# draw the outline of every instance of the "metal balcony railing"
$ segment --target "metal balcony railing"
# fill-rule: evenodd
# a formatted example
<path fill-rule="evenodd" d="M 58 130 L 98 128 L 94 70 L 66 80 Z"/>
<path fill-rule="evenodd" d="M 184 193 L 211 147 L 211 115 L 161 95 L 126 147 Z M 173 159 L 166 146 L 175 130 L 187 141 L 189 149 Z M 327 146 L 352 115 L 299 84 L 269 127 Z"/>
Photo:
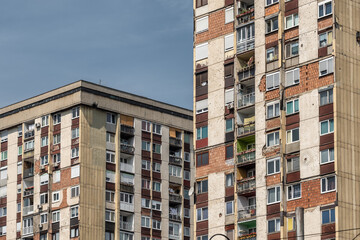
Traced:
<path fill-rule="evenodd" d="M 24 227 L 23 230 L 23 235 L 26 235 L 34 233 L 33 232 L 33 226 L 28 226 L 30 227 Z"/>
<path fill-rule="evenodd" d="M 239 77 L 239 81 L 240 81 L 251 78 L 255 76 L 255 69 L 254 65 L 253 65 L 246 67 L 240 71 L 239 71 L 238 75 Z"/>
<path fill-rule="evenodd" d="M 125 125 L 121 125 L 121 132 L 126 134 L 133 135 L 134 135 L 135 130 L 134 127 L 129 126 Z"/>
<path fill-rule="evenodd" d="M 34 210 L 34 206 L 32 205 L 28 206 L 23 207 L 23 215 L 27 215 L 32 214 Z"/>
<path fill-rule="evenodd" d="M 255 123 L 250 123 L 252 124 L 243 125 L 239 126 L 238 129 L 238 136 L 240 136 L 254 132 L 255 132 Z"/>
<path fill-rule="evenodd" d="M 252 233 L 244 235 L 238 237 L 238 240 L 256 240 L 256 233 Z"/>
<path fill-rule="evenodd" d="M 238 54 L 254 49 L 255 41 L 254 37 L 249 39 L 238 42 L 237 43 L 237 52 Z"/>
<path fill-rule="evenodd" d="M 24 190 L 24 197 L 26 197 L 32 195 L 33 195 L 34 190 L 33 187 L 32 188 L 28 188 Z"/>
<path fill-rule="evenodd" d="M 241 193 L 254 190 L 256 187 L 256 182 L 255 178 L 250 178 L 243 180 L 239 182 L 238 183 L 237 188 L 237 192 L 240 193 Z"/>
<path fill-rule="evenodd" d="M 251 218 L 255 216 L 256 216 L 256 205 L 251 205 L 239 210 L 238 213 L 238 221 Z"/>
<path fill-rule="evenodd" d="M 133 193 L 134 191 L 134 185 L 130 185 L 126 183 L 121 182 L 120 187 L 120 191 L 129 192 Z"/>
<path fill-rule="evenodd" d="M 130 222 L 125 222 L 121 221 L 120 224 L 120 229 L 130 231 L 132 231 L 133 227 L 133 224 Z"/>
<path fill-rule="evenodd" d="M 177 194 L 174 194 L 170 193 L 169 196 L 169 201 L 178 203 L 182 203 L 182 196 Z"/>
<path fill-rule="evenodd" d="M 237 17 L 238 19 L 238 24 L 244 24 L 249 22 L 253 20 L 254 20 L 254 9 L 252 6 L 251 8 L 244 9 L 246 8 L 241 8 L 239 9 L 239 13 Z"/>
<path fill-rule="evenodd" d="M 134 168 L 132 164 L 120 163 L 120 170 L 123 171 L 129 172 L 133 173 L 134 172 Z"/>
<path fill-rule="evenodd" d="M 34 176 L 34 168 L 29 168 L 24 170 L 24 175 L 23 176 L 24 178 Z"/>
<path fill-rule="evenodd" d="M 176 138 L 170 137 L 169 140 L 169 144 L 174 146 L 181 147 L 182 145 L 182 140 L 178 138 Z"/>
<path fill-rule="evenodd" d="M 169 158 L 169 162 L 173 164 L 182 165 L 182 158 L 174 155 L 170 155 Z"/>
<path fill-rule="evenodd" d="M 181 221 L 181 216 L 177 214 L 173 214 L 169 213 L 169 218 L 170 220 Z"/>
<path fill-rule="evenodd" d="M 126 143 L 121 143 L 120 147 L 121 151 L 122 152 L 130 154 L 134 154 L 135 149 L 132 145 L 124 144 Z"/>
<path fill-rule="evenodd" d="M 237 159 L 237 163 L 240 164 L 244 164 L 254 162 L 256 158 L 256 154 L 255 149 L 251 149 L 253 150 L 249 150 L 243 153 L 238 154 Z"/>
<path fill-rule="evenodd" d="M 124 211 L 134 212 L 134 204 L 132 204 L 125 202 L 120 202 L 120 209 Z"/>
<path fill-rule="evenodd" d="M 34 136 L 34 130 L 29 130 L 25 132 L 24 137 L 26 139 Z"/>
<path fill-rule="evenodd" d="M 238 97 L 238 107 L 243 107 L 247 106 L 252 105 L 255 103 L 255 92 L 250 92 L 252 93 L 244 94 L 239 94 Z"/>

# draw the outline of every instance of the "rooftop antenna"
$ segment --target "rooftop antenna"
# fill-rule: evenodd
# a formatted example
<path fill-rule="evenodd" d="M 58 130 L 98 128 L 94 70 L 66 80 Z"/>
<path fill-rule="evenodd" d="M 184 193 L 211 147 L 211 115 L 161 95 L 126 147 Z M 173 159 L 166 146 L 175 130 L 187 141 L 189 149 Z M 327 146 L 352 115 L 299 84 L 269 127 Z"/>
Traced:
<path fill-rule="evenodd" d="M 102 81 L 103 80 L 99 79 L 99 85 L 102 85 Z"/>

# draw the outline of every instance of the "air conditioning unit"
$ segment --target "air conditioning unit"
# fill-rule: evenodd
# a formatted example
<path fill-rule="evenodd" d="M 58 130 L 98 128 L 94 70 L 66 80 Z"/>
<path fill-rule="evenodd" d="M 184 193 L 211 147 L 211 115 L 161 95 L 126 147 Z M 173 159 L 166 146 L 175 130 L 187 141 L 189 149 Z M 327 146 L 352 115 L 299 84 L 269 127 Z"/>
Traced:
<path fill-rule="evenodd" d="M 234 107 L 234 102 L 230 102 L 232 103 L 228 103 L 227 106 L 228 109 L 233 109 Z"/>
<path fill-rule="evenodd" d="M 242 84 L 238 84 L 238 92 L 239 92 L 244 89 L 244 86 Z"/>
<path fill-rule="evenodd" d="M 44 170 L 45 168 L 45 166 L 44 165 L 40 165 L 40 170 Z"/>
<path fill-rule="evenodd" d="M 37 205 L 37 207 L 40 211 L 42 209 L 42 205 L 38 204 L 40 205 Z"/>
<path fill-rule="evenodd" d="M 36 123 L 35 126 L 36 128 L 40 128 L 41 126 L 41 124 L 40 123 Z"/>
<path fill-rule="evenodd" d="M 42 229 L 43 226 L 40 222 L 39 227 L 39 229 Z"/>
<path fill-rule="evenodd" d="M 59 162 L 55 162 L 54 165 L 54 167 L 58 167 L 59 166 Z"/>

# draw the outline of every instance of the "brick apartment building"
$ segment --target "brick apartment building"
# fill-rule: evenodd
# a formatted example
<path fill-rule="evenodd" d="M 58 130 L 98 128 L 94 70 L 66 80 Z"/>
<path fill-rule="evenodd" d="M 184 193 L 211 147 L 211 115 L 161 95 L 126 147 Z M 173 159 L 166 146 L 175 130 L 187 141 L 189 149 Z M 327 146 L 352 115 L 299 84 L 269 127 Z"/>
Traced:
<path fill-rule="evenodd" d="M 302 234 L 304 239 L 353 239 L 360 231 L 360 182 L 358 161 L 360 154 L 358 135 L 360 131 L 359 79 L 360 71 L 360 0 L 194 0 L 194 134 L 196 170 L 195 177 L 196 182 L 194 212 L 195 221 L 193 234 L 196 240 L 206 240 L 218 233 L 226 235 L 230 239 L 293 239 Z"/>
<path fill-rule="evenodd" d="M 187 192 L 191 187 L 193 164 L 190 164 L 193 153 L 192 140 L 192 111 L 84 81 L 79 81 L 0 109 L 1 158 L 0 177 L 0 239 L 53 240 L 77 239 L 92 240 L 175 239 L 190 239 L 193 223 L 191 216 L 192 204 Z"/>

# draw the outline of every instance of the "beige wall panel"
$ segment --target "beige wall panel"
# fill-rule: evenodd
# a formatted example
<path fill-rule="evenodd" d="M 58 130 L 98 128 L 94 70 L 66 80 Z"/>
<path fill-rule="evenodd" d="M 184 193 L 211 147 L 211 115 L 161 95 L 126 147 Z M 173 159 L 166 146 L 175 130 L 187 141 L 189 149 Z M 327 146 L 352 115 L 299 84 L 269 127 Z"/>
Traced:
<path fill-rule="evenodd" d="M 225 233 L 224 229 L 225 219 L 225 203 L 224 199 L 225 193 L 225 188 L 220 186 L 225 184 L 225 177 L 224 172 L 220 172 L 216 173 L 213 173 L 208 176 L 208 183 L 209 187 L 208 198 L 209 220 L 209 237 L 216 233 Z"/>
<path fill-rule="evenodd" d="M 196 8 L 196 4 L 195 6 L 195 15 L 196 17 L 200 16 L 209 12 L 209 5 L 201 6 L 203 7 Z"/>
<path fill-rule="evenodd" d="M 127 116 L 123 115 L 121 115 L 120 118 L 121 124 L 123 124 L 129 126 L 133 126 L 134 124 L 134 118 L 132 117 Z"/>
<path fill-rule="evenodd" d="M 66 189 L 67 193 L 67 204 L 70 206 L 74 205 L 79 204 L 79 196 L 77 197 L 71 198 L 71 187 L 69 187 Z M 44 207 L 43 208 L 44 210 Z"/>
<path fill-rule="evenodd" d="M 320 207 L 315 207 L 317 208 L 309 208 L 304 210 L 304 233 L 307 235 L 306 239 L 313 240 L 320 240 L 322 236 L 318 234 L 321 233 L 321 216 Z"/>
<path fill-rule="evenodd" d="M 60 240 L 68 240 L 70 235 L 70 208 L 68 207 L 66 208 L 64 208 L 60 209 Z M 80 216 L 80 212 L 79 210 L 79 214 Z"/>
<path fill-rule="evenodd" d="M 219 9 L 224 7 L 225 6 L 224 3 L 225 3 L 224 1 L 220 1 L 216 0 L 217 1 L 210 1 L 212 0 L 208 1 L 208 11 L 211 12 Z"/>
<path fill-rule="evenodd" d="M 265 14 L 265 1 L 263 0 L 254 0 L 255 12 L 255 19 L 263 18 Z M 262 31 L 265 31 L 265 27 L 264 29 L 263 27 L 264 30 L 260 30 Z"/>
<path fill-rule="evenodd" d="M 61 113 L 61 162 L 60 164 L 61 168 L 67 167 L 71 165 L 71 135 L 72 115 L 72 110 L 68 110 Z M 80 129 L 79 130 L 79 134 L 81 134 Z"/>
<path fill-rule="evenodd" d="M 224 46 L 224 36 L 213 39 L 208 43 L 208 65 L 211 66 L 209 69 L 214 68 L 213 64 L 221 64 L 223 67 L 224 55 L 224 47 L 220 47 L 220 46 Z M 212 76 L 209 71 L 209 78 Z M 222 78 L 224 78 L 224 75 L 222 75 Z M 212 85 L 209 85 L 209 89 L 210 87 Z"/>

